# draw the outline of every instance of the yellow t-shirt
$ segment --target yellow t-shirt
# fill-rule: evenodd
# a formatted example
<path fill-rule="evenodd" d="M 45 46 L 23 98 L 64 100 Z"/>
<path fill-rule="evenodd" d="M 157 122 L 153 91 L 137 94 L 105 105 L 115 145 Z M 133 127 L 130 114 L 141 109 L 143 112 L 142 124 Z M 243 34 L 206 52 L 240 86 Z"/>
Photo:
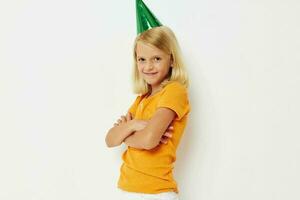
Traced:
<path fill-rule="evenodd" d="M 129 147 L 125 150 L 122 156 L 123 163 L 120 169 L 120 175 L 118 183 L 118 188 L 131 192 L 149 193 L 152 194 L 170 191 L 179 192 L 176 182 L 173 177 L 173 165 L 176 159 L 176 150 L 185 129 L 188 117 L 188 113 L 190 112 L 190 107 L 187 88 L 184 87 L 181 83 L 174 81 L 169 83 L 161 90 L 152 96 L 148 97 L 145 95 L 137 96 L 134 102 L 129 109 L 135 119 L 148 120 L 153 116 L 156 110 L 160 107 L 166 107 L 171 109 L 177 114 L 172 123 L 174 127 L 173 131 L 172 138 L 168 138 L 168 144 L 163 144 L 161 143 L 153 149 L 149 150 L 140 149 Z"/>

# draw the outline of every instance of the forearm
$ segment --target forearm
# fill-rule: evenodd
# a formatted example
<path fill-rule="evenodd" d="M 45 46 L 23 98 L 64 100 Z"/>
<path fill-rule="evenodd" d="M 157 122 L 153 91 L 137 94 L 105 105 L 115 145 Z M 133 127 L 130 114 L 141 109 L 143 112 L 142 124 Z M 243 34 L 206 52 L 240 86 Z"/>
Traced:
<path fill-rule="evenodd" d="M 125 122 L 127 123 L 123 123 L 117 126 L 112 127 L 108 132 L 106 136 L 105 141 L 108 147 L 112 147 L 119 146 L 121 143 L 122 145 L 123 140 L 134 132 L 133 127 L 132 129 L 132 124 L 129 122 Z"/>
<path fill-rule="evenodd" d="M 153 148 L 159 144 L 153 144 L 153 142 L 150 143 L 151 140 L 150 140 L 149 136 L 150 135 L 145 132 L 145 129 L 135 132 L 127 137 L 126 139 L 125 137 L 124 143 L 128 146 L 139 149 L 144 149 L 148 150 Z"/>

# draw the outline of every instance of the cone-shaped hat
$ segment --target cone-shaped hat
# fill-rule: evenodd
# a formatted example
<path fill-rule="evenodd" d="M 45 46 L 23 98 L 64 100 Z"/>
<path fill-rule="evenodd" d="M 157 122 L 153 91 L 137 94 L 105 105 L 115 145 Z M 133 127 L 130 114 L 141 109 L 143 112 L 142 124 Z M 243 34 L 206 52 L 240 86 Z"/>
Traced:
<path fill-rule="evenodd" d="M 144 3 L 142 0 L 136 0 L 136 14 L 137 30 L 137 34 L 139 34 L 145 31 L 154 27 L 162 26 L 162 25 L 159 21 L 153 14 L 149 9 Z"/>

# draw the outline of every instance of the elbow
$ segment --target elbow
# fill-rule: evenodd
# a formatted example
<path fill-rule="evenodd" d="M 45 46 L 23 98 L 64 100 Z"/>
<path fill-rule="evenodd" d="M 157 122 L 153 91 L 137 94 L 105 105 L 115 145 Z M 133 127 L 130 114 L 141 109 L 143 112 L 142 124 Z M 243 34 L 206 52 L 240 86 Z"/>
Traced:
<path fill-rule="evenodd" d="M 118 144 L 115 142 L 113 140 L 110 136 L 110 131 L 109 131 L 106 136 L 105 138 L 105 142 L 107 147 L 110 148 L 117 146 L 121 145 L 119 144 Z"/>
<path fill-rule="evenodd" d="M 106 145 L 109 149 L 110 148 L 114 147 L 114 145 L 106 141 Z"/>
<path fill-rule="evenodd" d="M 105 142 L 107 147 L 109 148 L 113 147 L 113 145 L 109 140 L 107 136 L 106 135 Z"/>
<path fill-rule="evenodd" d="M 121 145 L 119 144 L 114 143 L 107 138 L 106 137 L 105 142 L 107 147 L 110 148 L 115 147 Z"/>

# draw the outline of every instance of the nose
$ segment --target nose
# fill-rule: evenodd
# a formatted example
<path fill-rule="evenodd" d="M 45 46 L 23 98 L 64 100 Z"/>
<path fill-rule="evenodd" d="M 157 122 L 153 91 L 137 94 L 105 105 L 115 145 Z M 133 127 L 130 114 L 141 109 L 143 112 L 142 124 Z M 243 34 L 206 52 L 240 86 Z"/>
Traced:
<path fill-rule="evenodd" d="M 146 71 L 150 72 L 154 67 L 152 62 L 147 62 L 146 66 L 145 67 L 145 71 L 148 72 Z"/>

